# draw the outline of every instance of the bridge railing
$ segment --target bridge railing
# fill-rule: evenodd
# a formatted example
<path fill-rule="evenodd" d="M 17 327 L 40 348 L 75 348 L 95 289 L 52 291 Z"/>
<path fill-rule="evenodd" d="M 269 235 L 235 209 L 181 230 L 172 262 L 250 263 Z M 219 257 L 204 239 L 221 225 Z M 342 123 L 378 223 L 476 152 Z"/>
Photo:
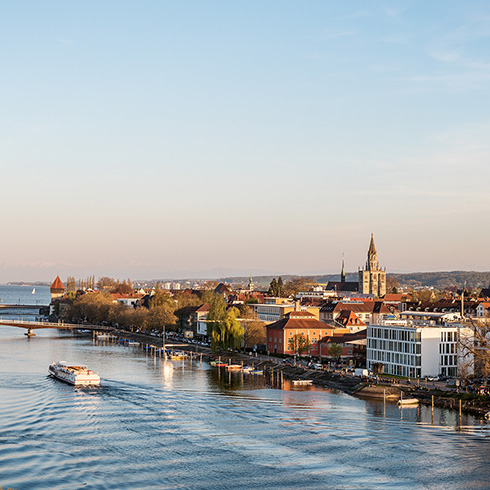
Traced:
<path fill-rule="evenodd" d="M 61 322 L 50 322 L 39 320 L 40 321 L 16 320 L 7 320 L 0 317 L 0 324 L 5 325 L 16 326 L 21 325 L 27 328 L 57 328 L 62 329 L 99 330 L 101 331 L 112 330 L 112 328 L 96 325 L 73 324 Z"/>

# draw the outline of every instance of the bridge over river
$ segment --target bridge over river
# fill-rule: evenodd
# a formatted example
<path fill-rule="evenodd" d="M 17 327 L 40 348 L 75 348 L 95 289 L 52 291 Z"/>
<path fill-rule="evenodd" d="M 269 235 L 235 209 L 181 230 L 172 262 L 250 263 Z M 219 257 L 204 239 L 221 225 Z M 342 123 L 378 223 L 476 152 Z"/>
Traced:
<path fill-rule="evenodd" d="M 0 319 L 0 326 L 10 326 L 23 328 L 28 331 L 24 334 L 30 337 L 35 336 L 33 330 L 38 329 L 47 329 L 49 328 L 61 330 L 83 330 L 102 331 L 109 332 L 115 330 L 111 327 L 96 325 L 74 324 L 59 322 L 32 321 Z"/>

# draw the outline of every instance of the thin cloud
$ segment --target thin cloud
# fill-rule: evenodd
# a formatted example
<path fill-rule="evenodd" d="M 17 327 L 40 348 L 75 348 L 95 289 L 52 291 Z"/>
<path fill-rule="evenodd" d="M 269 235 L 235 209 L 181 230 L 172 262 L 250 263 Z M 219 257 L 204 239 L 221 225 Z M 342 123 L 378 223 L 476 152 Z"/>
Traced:
<path fill-rule="evenodd" d="M 356 32 L 355 30 L 350 30 L 346 31 L 338 31 L 334 32 L 332 31 L 328 32 L 324 32 L 317 37 L 316 36 L 316 40 L 323 41 L 340 38 L 345 37 L 353 36 L 357 33 Z"/>

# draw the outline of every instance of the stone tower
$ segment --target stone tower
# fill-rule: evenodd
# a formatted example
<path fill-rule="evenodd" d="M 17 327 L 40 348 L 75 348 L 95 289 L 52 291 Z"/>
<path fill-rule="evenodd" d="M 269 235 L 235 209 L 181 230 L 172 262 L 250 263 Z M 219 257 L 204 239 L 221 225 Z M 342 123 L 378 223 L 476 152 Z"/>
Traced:
<path fill-rule="evenodd" d="M 371 234 L 371 239 L 366 263 L 365 267 L 359 269 L 359 291 L 364 294 L 372 294 L 378 297 L 384 296 L 386 293 L 386 269 L 381 269 L 377 257 L 377 253 L 374 242 L 373 234 Z"/>
<path fill-rule="evenodd" d="M 65 291 L 65 288 L 62 282 L 59 277 L 60 276 L 57 276 L 50 288 L 51 298 L 52 301 L 63 296 Z"/>

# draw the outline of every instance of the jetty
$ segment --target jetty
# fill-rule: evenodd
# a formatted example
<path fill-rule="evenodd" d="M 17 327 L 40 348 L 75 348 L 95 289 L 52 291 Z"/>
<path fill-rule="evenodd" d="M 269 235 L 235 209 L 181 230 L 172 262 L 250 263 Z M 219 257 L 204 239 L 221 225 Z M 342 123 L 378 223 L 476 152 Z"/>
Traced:
<path fill-rule="evenodd" d="M 39 305 L 25 304 L 6 304 L 0 303 L 0 310 L 15 309 L 35 309 L 39 310 L 41 308 L 49 308 L 49 306 L 48 305 L 44 305 L 38 304 Z"/>

